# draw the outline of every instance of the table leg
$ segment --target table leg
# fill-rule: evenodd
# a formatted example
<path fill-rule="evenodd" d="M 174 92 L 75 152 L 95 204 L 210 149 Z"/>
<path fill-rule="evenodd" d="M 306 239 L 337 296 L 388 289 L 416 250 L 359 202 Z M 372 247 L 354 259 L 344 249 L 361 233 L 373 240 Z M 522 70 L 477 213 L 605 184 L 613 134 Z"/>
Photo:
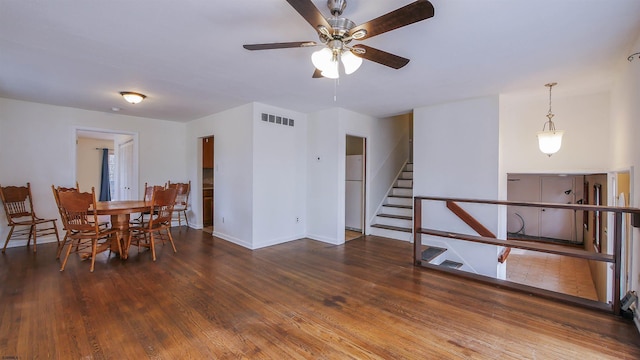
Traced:
<path fill-rule="evenodd" d="M 118 244 L 113 241 L 119 241 L 120 245 L 121 253 L 119 254 L 122 259 L 126 259 L 128 255 L 128 248 L 126 248 L 127 243 L 127 239 L 129 235 L 129 228 L 130 214 L 126 214 L 117 214 L 111 215 L 111 224 L 112 228 L 117 229 L 117 234 L 115 238 L 112 238 L 112 242 L 111 246 L 112 250 L 114 249 L 118 249 Z"/>

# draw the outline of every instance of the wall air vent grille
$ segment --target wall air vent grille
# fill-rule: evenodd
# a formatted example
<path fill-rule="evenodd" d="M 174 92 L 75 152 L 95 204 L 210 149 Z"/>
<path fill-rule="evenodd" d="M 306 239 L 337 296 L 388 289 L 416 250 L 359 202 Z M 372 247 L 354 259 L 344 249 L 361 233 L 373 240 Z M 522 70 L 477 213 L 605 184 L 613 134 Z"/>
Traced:
<path fill-rule="evenodd" d="M 262 113 L 261 116 L 261 120 L 265 122 L 272 123 L 280 125 L 290 126 L 293 127 L 294 125 L 294 119 L 278 116 L 271 114 Z"/>

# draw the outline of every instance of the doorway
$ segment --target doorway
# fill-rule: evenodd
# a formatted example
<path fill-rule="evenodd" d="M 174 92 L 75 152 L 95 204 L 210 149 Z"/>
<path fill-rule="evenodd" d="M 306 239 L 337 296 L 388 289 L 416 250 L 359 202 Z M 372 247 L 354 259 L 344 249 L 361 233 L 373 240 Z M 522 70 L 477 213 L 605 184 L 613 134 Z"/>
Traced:
<path fill-rule="evenodd" d="M 206 232 L 213 233 L 214 229 L 214 136 L 210 136 L 201 139 L 202 155 L 202 198 L 203 230 Z"/>
<path fill-rule="evenodd" d="M 346 140 L 345 169 L 345 242 L 359 237 L 364 234 L 365 227 L 366 191 L 366 139 L 362 137 L 347 135 Z"/>
<path fill-rule="evenodd" d="M 138 198 L 137 134 L 133 133 L 117 132 L 109 130 L 86 129 L 79 128 L 75 129 L 75 179 L 78 183 L 82 191 L 88 191 L 93 187 L 99 191 L 102 165 L 102 155 L 100 151 L 106 147 L 109 151 L 109 182 L 111 193 L 111 200 L 129 200 Z"/>

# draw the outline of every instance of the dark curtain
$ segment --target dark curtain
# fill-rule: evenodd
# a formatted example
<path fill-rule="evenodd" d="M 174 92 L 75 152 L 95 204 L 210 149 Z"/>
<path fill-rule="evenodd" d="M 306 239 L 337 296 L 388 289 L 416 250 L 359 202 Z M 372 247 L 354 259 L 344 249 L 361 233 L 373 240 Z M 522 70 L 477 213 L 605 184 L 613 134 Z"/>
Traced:
<path fill-rule="evenodd" d="M 106 148 L 102 149 L 103 153 L 102 160 L 102 166 L 101 181 L 99 201 L 111 201 L 110 187 L 109 178 L 109 150 Z"/>

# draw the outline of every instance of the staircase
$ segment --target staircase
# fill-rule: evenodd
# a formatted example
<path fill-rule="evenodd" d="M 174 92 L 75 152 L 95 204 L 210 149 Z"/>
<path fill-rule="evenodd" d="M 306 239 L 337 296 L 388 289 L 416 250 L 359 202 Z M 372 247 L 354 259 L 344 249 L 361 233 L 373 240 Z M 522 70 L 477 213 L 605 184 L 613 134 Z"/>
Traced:
<path fill-rule="evenodd" d="M 407 163 L 397 179 L 380 210 L 376 216 L 374 222 L 371 226 L 371 234 L 373 235 L 408 241 L 412 241 L 413 220 L 413 163 Z"/>
<path fill-rule="evenodd" d="M 460 269 L 463 265 L 462 263 L 446 259 L 444 254 L 448 249 L 439 247 L 432 246 L 428 246 L 422 253 L 422 260 L 432 264 L 452 269 Z"/>

